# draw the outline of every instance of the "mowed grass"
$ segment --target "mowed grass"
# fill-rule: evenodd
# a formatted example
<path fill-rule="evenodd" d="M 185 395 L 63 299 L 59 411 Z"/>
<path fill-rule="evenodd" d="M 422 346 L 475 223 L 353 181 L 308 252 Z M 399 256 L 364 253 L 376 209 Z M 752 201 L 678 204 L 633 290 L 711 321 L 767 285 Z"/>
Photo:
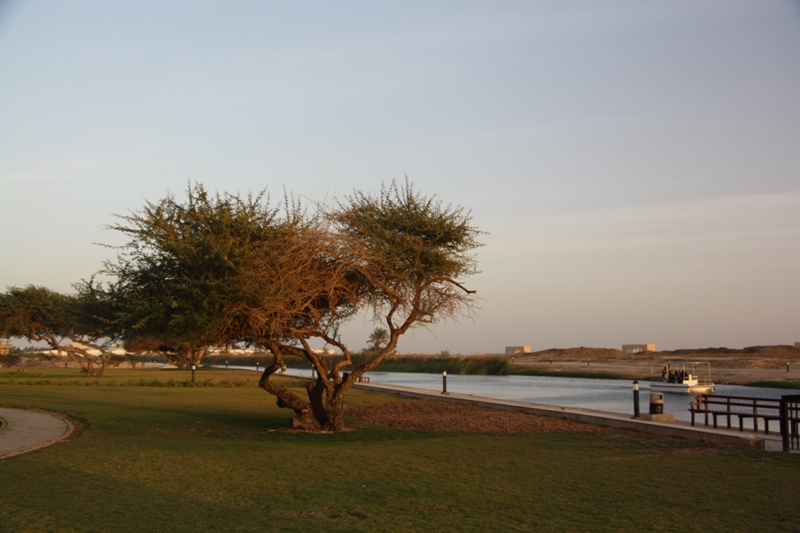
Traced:
<path fill-rule="evenodd" d="M 82 425 L 82 433 L 69 441 L 31 454 L 0 461 L 0 532 L 138 531 L 482 531 L 797 531 L 800 520 L 800 456 L 715 447 L 618 431 L 601 434 L 522 435 L 458 434 L 366 427 L 337 435 L 284 432 L 290 412 L 276 408 L 274 399 L 256 386 L 190 388 L 118 385 L 128 380 L 184 380 L 188 372 L 114 370 L 96 386 L 8 384 L 8 377 L 0 372 L 0 403 L 63 412 Z M 399 401 L 394 397 L 352 390 L 349 405 Z M 236 373 L 227 380 L 256 380 Z M 217 372 L 212 379 L 225 380 L 224 372 Z"/>

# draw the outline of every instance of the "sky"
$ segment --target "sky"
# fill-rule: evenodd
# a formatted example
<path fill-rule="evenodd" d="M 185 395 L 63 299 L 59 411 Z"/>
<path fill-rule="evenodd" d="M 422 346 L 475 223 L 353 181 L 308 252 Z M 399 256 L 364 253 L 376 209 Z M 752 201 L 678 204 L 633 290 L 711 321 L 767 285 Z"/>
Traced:
<path fill-rule="evenodd" d="M 463 281 L 481 297 L 474 316 L 415 330 L 400 341 L 400 352 L 500 353 L 508 345 L 529 345 L 535 350 L 581 346 L 618 348 L 627 343 L 655 343 L 659 349 L 790 344 L 800 340 L 800 2 L 775 0 L 621 1 L 426 1 L 112 0 L 0 0 L 0 288 L 33 284 L 65 292 L 100 269 L 122 237 L 105 226 L 170 193 L 181 196 L 190 180 L 220 192 L 245 193 L 266 188 L 279 199 L 286 189 L 310 202 L 326 201 L 408 176 L 420 192 L 471 210 L 473 224 L 485 233 L 477 256 L 481 273 Z M 358 350 L 376 325 L 361 316 L 343 330 L 344 341 Z"/>

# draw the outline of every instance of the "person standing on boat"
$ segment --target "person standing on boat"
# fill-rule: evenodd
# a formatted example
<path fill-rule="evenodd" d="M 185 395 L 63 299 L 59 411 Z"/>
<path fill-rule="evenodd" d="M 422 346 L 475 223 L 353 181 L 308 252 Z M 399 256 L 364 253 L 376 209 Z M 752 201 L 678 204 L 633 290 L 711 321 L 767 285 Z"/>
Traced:
<path fill-rule="evenodd" d="M 662 371 L 662 381 L 666 383 L 667 381 L 668 383 L 668 371 L 667 366 L 665 366 Z"/>

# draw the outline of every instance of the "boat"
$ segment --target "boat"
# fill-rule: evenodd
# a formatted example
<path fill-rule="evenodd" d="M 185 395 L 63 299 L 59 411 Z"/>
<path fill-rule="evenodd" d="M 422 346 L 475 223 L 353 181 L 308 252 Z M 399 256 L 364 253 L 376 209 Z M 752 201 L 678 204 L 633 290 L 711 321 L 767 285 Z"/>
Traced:
<path fill-rule="evenodd" d="M 711 381 L 710 372 L 710 363 L 708 363 L 708 370 L 705 376 L 698 375 L 696 368 L 703 363 L 697 362 L 682 362 L 666 362 L 662 374 L 662 380 L 652 382 L 650 386 L 651 391 L 661 392 L 684 393 L 700 393 L 713 392 L 715 389 L 715 384 Z"/>

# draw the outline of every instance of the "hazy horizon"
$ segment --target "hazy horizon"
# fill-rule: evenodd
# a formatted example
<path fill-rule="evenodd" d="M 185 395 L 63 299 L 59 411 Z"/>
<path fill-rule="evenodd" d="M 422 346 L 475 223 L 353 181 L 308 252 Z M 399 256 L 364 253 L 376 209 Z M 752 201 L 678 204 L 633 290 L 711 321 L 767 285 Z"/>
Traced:
<path fill-rule="evenodd" d="M 120 236 L 103 229 L 114 220 L 172 192 L 180 197 L 191 179 L 212 190 L 245 193 L 267 188 L 277 201 L 286 189 L 310 202 L 328 200 L 407 176 L 421 192 L 471 209 L 474 224 L 486 234 L 477 255 L 481 274 L 463 281 L 482 299 L 476 317 L 412 332 L 400 341 L 400 352 L 500 353 L 509 345 L 530 345 L 534 350 L 587 346 L 619 349 L 622 344 L 654 343 L 659 350 L 791 344 L 800 340 L 800 6 L 793 1 L 602 2 L 280 2 L 245 0 L 143 2 L 0 0 L 0 248 L 5 258 L 0 274 L 1 288 L 33 284 L 68 293 L 72 284 L 95 273 L 113 253 L 95 243 L 121 244 Z M 364 347 L 374 324 L 358 318 L 344 330 L 343 339 L 353 349 Z"/>

